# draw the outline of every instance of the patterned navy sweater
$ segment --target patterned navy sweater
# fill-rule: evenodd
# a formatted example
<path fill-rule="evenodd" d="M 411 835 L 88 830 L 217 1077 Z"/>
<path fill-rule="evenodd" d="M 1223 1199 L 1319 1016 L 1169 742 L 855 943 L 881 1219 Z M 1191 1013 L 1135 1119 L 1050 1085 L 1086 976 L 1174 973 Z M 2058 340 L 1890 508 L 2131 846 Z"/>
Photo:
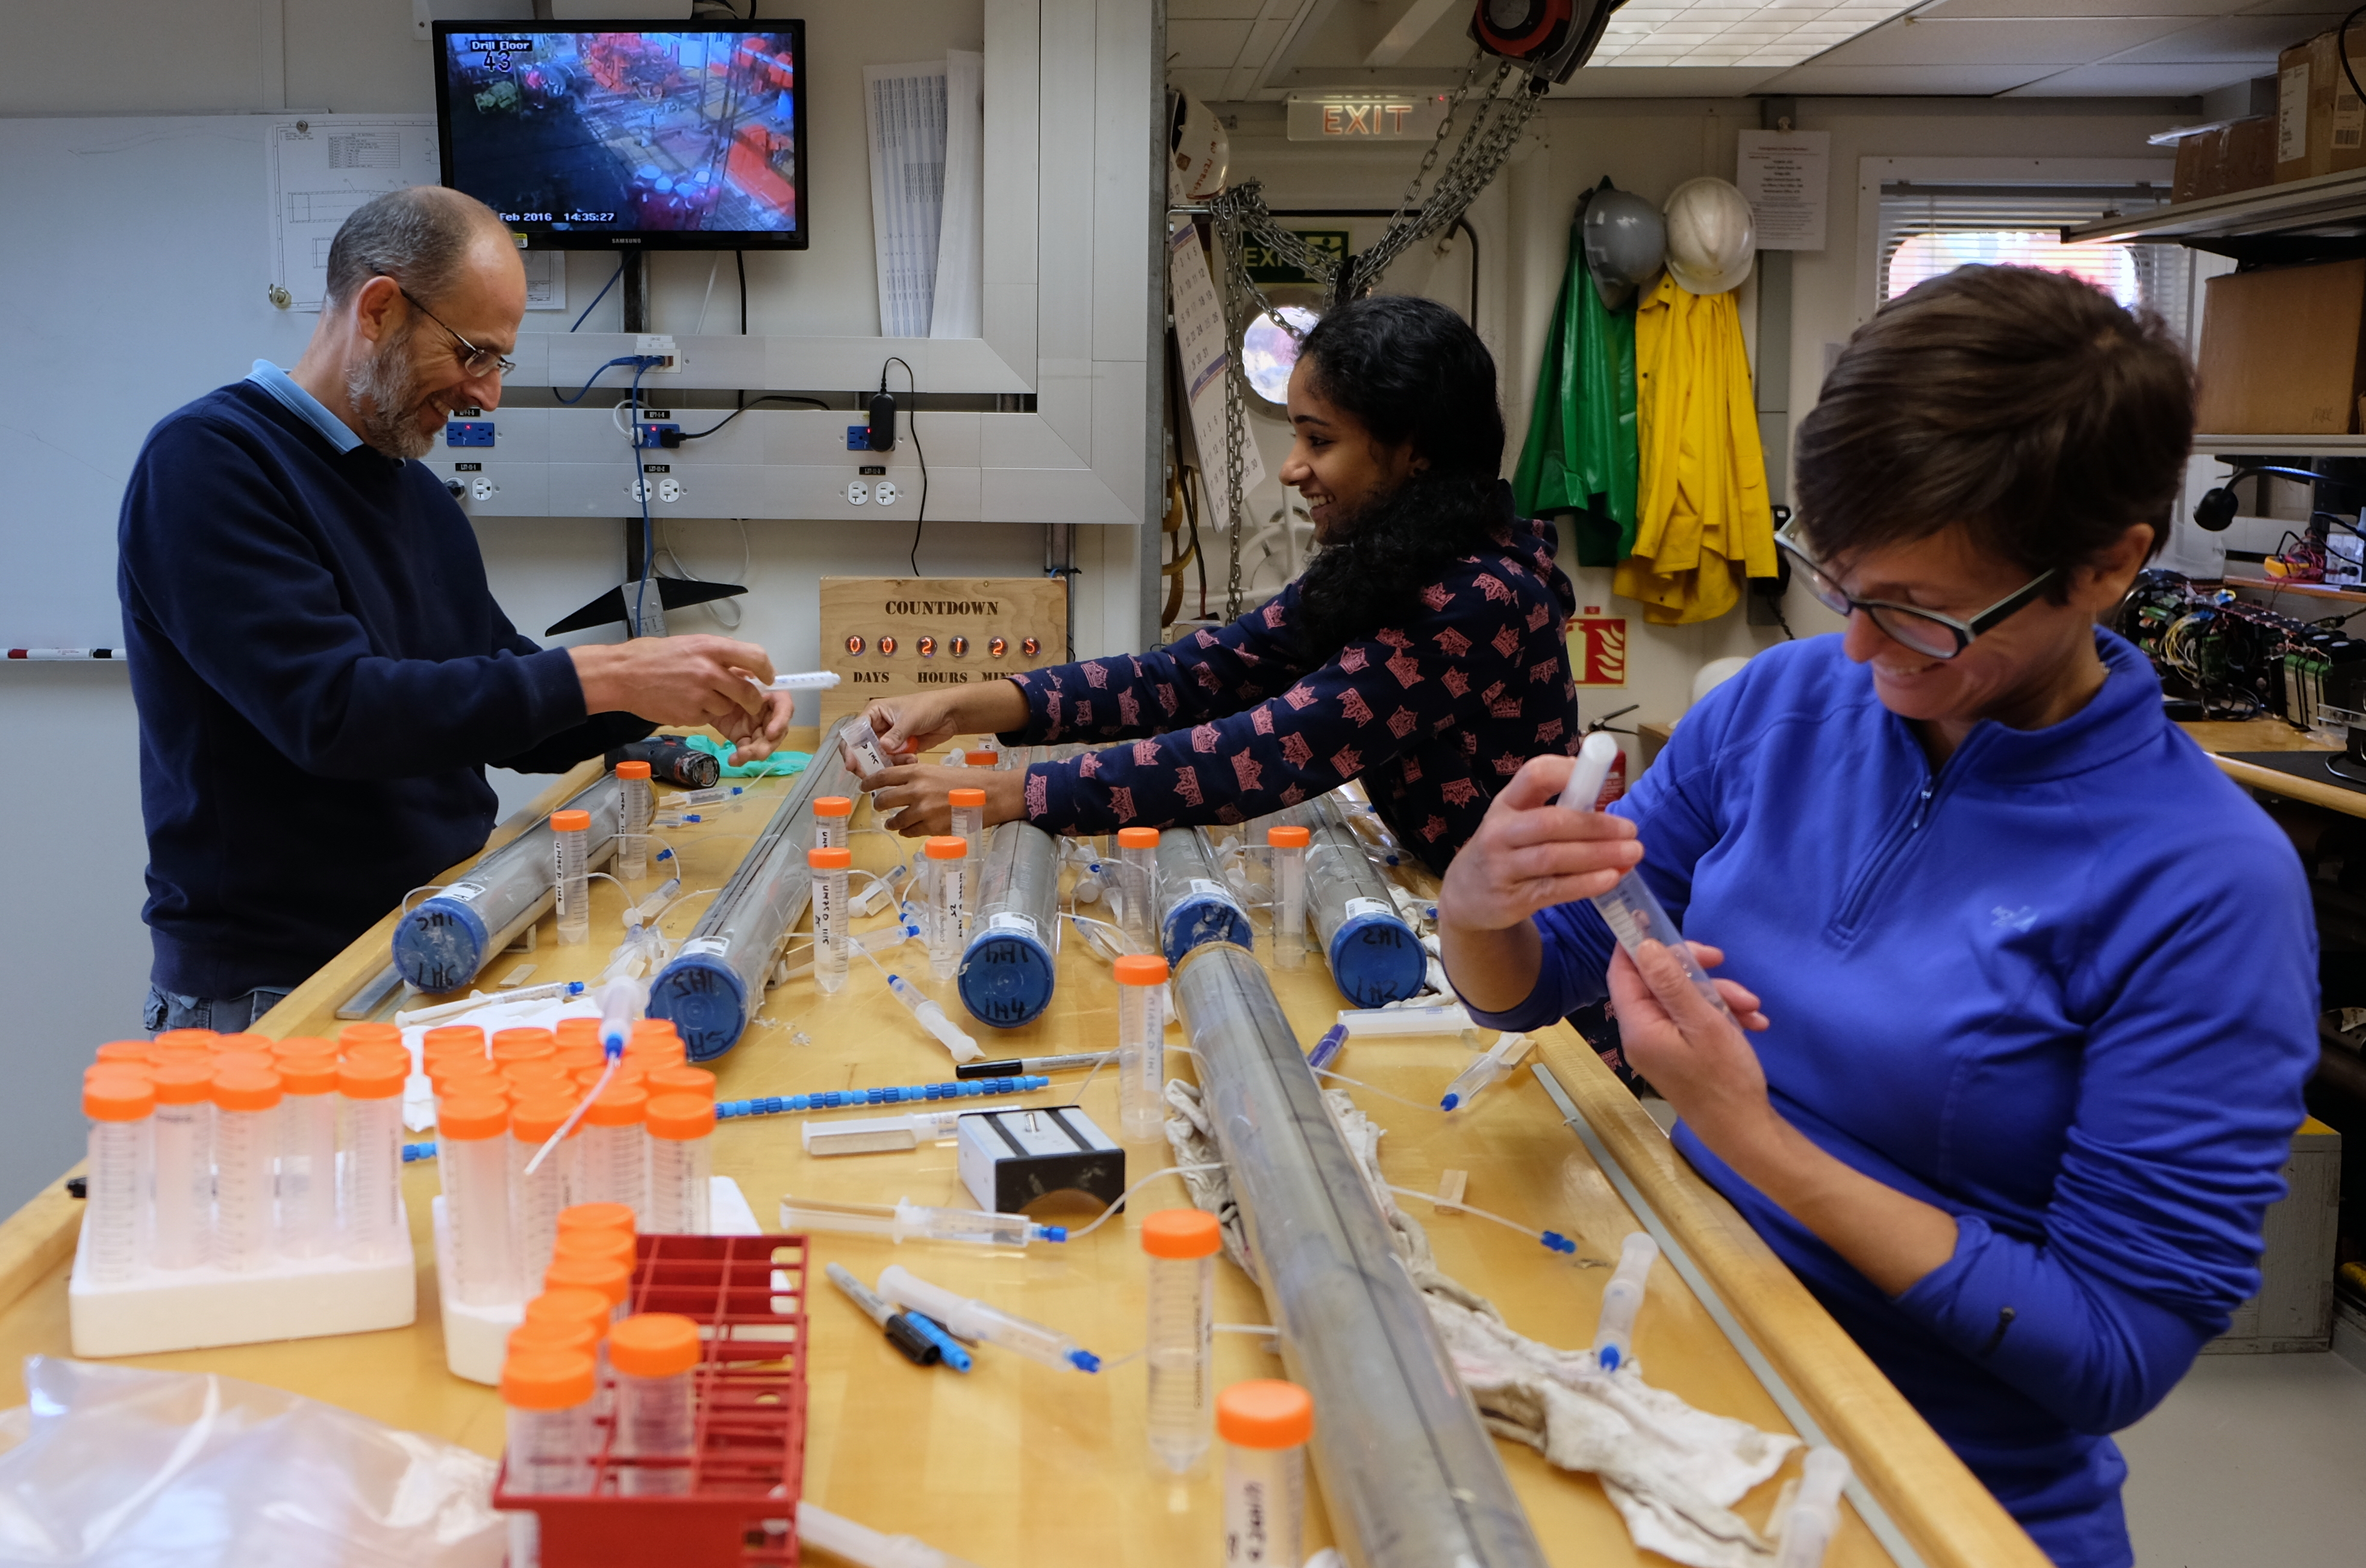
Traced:
<path fill-rule="evenodd" d="M 1057 832 L 1098 833 L 1122 827 L 1234 822 L 1276 811 L 1361 776 L 1374 806 L 1403 843 L 1438 871 L 1475 832 L 1493 795 L 1531 754 L 1574 751 L 1581 737 L 1565 637 L 1574 590 L 1552 559 L 1558 543 L 1550 524 L 1510 519 L 1508 541 L 1485 554 L 1459 558 L 1419 595 L 1419 612 L 1348 644 L 1318 668 L 1297 657 L 1290 626 L 1301 598 L 1298 581 L 1222 630 L 1200 630 L 1162 649 L 1053 667 L 1012 676 L 1030 704 L 1028 727 L 1001 738 L 1008 744 L 1139 739 L 1029 769 L 1025 803 L 1029 820 Z"/>

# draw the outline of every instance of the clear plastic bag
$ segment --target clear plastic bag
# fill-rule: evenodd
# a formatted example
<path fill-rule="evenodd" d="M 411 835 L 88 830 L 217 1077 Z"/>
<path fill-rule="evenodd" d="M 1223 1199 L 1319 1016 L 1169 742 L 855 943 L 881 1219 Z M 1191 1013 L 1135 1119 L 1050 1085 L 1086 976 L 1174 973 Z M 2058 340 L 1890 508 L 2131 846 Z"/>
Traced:
<path fill-rule="evenodd" d="M 28 1404 L 0 1413 L 0 1564 L 75 1565 L 95 1568 L 501 1568 L 507 1541 L 506 1519 L 490 1505 L 495 1461 L 440 1440 L 393 1429 L 344 1410 L 260 1385 L 210 1374 L 162 1372 L 38 1356 L 25 1364 Z"/>

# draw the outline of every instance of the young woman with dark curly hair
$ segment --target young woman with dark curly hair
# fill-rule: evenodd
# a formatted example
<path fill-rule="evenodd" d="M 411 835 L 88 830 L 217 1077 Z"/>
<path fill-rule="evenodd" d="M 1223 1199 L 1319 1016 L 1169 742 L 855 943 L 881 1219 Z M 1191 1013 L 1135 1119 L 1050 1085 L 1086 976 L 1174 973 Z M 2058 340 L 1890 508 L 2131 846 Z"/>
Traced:
<path fill-rule="evenodd" d="M 874 802 L 892 828 L 907 835 L 947 831 L 950 787 L 985 786 L 989 824 L 1021 817 L 1059 833 L 1242 820 L 1278 810 L 1360 777 L 1376 808 L 1410 851 L 1440 870 L 1477 828 L 1492 798 L 1531 755 L 1571 750 L 1579 726 L 1565 640 L 1574 592 L 1555 563 L 1550 525 L 1516 518 L 1500 472 L 1504 434 L 1493 358 L 1471 328 L 1445 306 L 1415 298 L 1378 296 L 1337 307 L 1307 334 L 1288 392 L 1295 443 L 1279 476 L 1309 502 L 1319 550 L 1301 577 L 1228 627 L 1200 630 L 1163 649 L 1063 665 L 967 687 L 873 703 L 866 716 L 892 760 L 965 733 L 997 732 L 1008 744 L 1126 741 L 1065 761 L 988 773 L 902 762 L 881 774 Z"/>

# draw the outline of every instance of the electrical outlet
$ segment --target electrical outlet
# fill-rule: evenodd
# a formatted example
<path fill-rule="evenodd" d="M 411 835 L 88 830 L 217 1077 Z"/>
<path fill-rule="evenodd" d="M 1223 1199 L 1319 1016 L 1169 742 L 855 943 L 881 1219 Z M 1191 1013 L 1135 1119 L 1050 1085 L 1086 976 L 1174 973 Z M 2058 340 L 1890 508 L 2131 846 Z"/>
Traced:
<path fill-rule="evenodd" d="M 682 362 L 674 337 L 663 334 L 640 334 L 637 336 L 635 354 L 643 356 L 658 356 L 661 362 L 647 369 L 646 374 L 679 373 L 682 367 Z"/>
<path fill-rule="evenodd" d="M 864 423 L 847 427 L 846 449 L 852 451 L 869 451 L 869 426 Z"/>
<path fill-rule="evenodd" d="M 658 481 L 657 496 L 659 501 L 667 503 L 678 502 L 683 499 L 683 491 L 680 482 L 669 475 Z"/>
<path fill-rule="evenodd" d="M 469 487 L 472 499 L 479 502 L 490 500 L 498 491 L 498 486 L 491 480 L 480 476 L 472 480 Z"/>
<path fill-rule="evenodd" d="M 678 433 L 681 427 L 678 423 L 668 422 L 646 422 L 635 425 L 634 444 L 637 448 L 652 449 L 663 447 L 666 444 L 664 437 L 665 433 Z"/>
<path fill-rule="evenodd" d="M 654 492 L 652 482 L 637 478 L 628 488 L 630 498 L 637 503 L 643 503 L 649 500 Z"/>
<path fill-rule="evenodd" d="M 495 424 L 489 421 L 447 420 L 445 434 L 447 447 L 492 447 L 495 444 Z"/>
<path fill-rule="evenodd" d="M 874 485 L 873 493 L 875 504 L 883 508 L 894 505 L 900 493 L 898 488 L 892 480 L 881 479 Z"/>
<path fill-rule="evenodd" d="M 862 479 L 851 480 L 844 492 L 850 504 L 860 506 L 869 503 L 872 488 Z"/>

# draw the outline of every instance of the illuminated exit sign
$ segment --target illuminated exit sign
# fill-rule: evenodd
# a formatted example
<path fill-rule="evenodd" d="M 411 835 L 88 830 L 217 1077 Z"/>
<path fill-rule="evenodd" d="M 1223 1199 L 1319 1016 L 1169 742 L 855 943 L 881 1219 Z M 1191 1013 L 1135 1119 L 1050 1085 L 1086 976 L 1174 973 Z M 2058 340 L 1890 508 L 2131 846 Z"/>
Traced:
<path fill-rule="evenodd" d="M 1444 96 L 1428 94 L 1391 95 L 1336 93 L 1291 96 L 1288 101 L 1288 138 L 1294 141 L 1356 142 L 1433 140 L 1444 110 Z"/>

